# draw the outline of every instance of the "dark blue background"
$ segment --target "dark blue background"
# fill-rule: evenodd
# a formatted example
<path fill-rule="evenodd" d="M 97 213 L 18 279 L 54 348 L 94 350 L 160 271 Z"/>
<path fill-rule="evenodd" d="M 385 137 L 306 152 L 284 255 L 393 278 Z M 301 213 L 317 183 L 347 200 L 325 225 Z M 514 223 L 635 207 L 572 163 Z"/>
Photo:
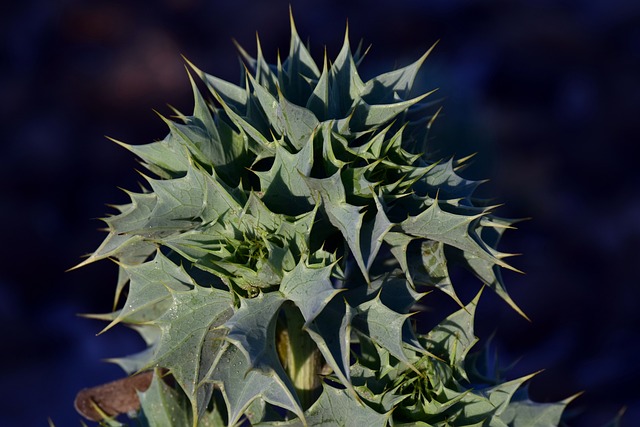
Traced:
<path fill-rule="evenodd" d="M 458 0 L 318 1 L 292 0 L 299 33 L 311 41 L 312 52 L 320 61 L 325 44 L 331 58 L 340 48 L 347 17 L 353 45 L 361 38 L 373 46 L 363 65 L 364 78 L 416 60 L 435 40 L 442 40 L 420 74 L 420 89 L 440 88 L 444 109 L 433 133 L 437 145 L 457 157 L 478 152 L 468 178 L 492 178 L 481 190 L 507 205 L 497 212 L 506 217 L 534 217 L 506 236 L 502 249 L 525 254 L 512 262 L 528 274 L 504 274 L 511 294 L 533 321 L 531 325 L 486 291 L 479 309 L 478 333 L 483 340 L 496 330 L 495 342 L 505 363 L 523 357 L 510 374 L 514 377 L 546 368 L 530 385 L 535 400 L 559 400 L 582 390 L 586 392 L 569 407 L 579 413 L 575 426 L 597 426 L 628 405 L 624 426 L 640 425 L 640 317 L 637 267 L 640 263 L 640 178 L 638 163 L 640 92 L 640 1 L 517 0 L 469 1 Z M 41 426 L 50 415 L 59 427 L 80 425 L 71 403 L 78 389 L 121 377 L 120 369 L 99 360 L 131 353 L 144 346 L 134 332 L 120 327 L 96 338 L 103 323 L 76 317 L 76 313 L 110 311 L 117 267 L 106 261 L 69 273 L 63 272 L 101 242 L 99 217 L 110 211 L 104 203 L 123 203 L 128 199 L 117 187 L 136 189 L 138 179 L 134 157 L 102 136 L 107 135 L 131 143 L 144 143 L 164 137 L 167 128 L 150 109 L 170 114 L 167 102 L 186 112 L 191 108 L 191 93 L 180 53 L 210 73 L 236 82 L 240 69 L 232 37 L 254 54 L 254 33 L 259 32 L 267 60 L 275 61 L 275 50 L 288 51 L 288 2 L 167 0 L 150 3 L 106 0 L 33 0 L 3 5 L 0 20 L 2 35 L 0 89 L 1 98 L 0 301 L 0 426 Z M 466 299 L 477 290 L 470 285 Z"/>

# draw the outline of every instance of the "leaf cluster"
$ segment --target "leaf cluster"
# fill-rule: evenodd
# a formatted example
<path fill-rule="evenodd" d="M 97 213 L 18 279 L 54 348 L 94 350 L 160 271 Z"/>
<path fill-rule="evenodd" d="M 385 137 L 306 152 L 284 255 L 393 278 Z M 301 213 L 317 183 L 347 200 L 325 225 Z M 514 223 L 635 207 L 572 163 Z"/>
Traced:
<path fill-rule="evenodd" d="M 523 316 L 506 291 L 499 269 L 511 267 L 497 247 L 503 232 L 516 222 L 495 216 L 489 203 L 473 196 L 479 183 L 459 176 L 466 160 L 437 161 L 428 150 L 428 132 L 439 110 L 427 99 L 433 92 L 412 96 L 413 81 L 430 51 L 408 66 L 363 81 L 357 68 L 365 55 L 360 45 L 353 53 L 347 35 L 337 58 L 318 67 L 291 20 L 291 41 L 287 59 L 268 64 L 258 43 L 256 58 L 239 49 L 245 65 L 240 85 L 227 82 L 188 65 L 208 89 L 208 100 L 193 79 L 194 113 L 166 120 L 170 133 L 162 140 L 143 145 L 120 144 L 136 155 L 155 178 L 147 177 L 142 192 L 128 192 L 130 203 L 114 207 L 118 212 L 104 219 L 109 233 L 104 241 L 81 265 L 107 258 L 116 261 L 119 271 L 113 312 L 95 317 L 136 327 L 149 346 L 144 352 L 116 360 L 128 373 L 161 368 L 173 376 L 178 387 L 170 387 L 157 374 L 148 391 L 140 394 L 141 420 L 151 426 L 170 425 L 303 425 L 542 426 L 557 424 L 566 403 L 534 404 L 520 387 L 530 377 L 499 383 L 469 366 L 468 352 L 474 344 L 473 316 L 479 296 L 465 306 L 459 298 L 448 272 L 452 265 L 467 269 Z M 279 349 L 283 327 L 290 335 L 305 334 L 323 365 L 314 401 L 306 403 Z M 410 319 L 427 293 L 434 288 L 447 294 L 462 307 L 425 336 L 416 333 Z M 298 313 L 298 324 L 282 313 Z"/>

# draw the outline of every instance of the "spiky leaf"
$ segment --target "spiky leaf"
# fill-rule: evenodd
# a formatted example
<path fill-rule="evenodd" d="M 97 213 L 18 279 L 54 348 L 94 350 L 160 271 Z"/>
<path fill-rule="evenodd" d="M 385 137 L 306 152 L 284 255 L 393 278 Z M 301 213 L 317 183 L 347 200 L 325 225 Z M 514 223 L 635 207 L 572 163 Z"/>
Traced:
<path fill-rule="evenodd" d="M 232 314 L 231 301 L 228 292 L 198 286 L 188 291 L 171 291 L 172 304 L 156 322 L 161 331 L 161 337 L 150 365 L 168 368 L 191 402 L 195 414 L 201 414 L 211 398 L 212 387 L 200 385 L 215 362 L 224 342 L 225 331 L 222 327 Z"/>
<path fill-rule="evenodd" d="M 145 392 L 139 394 L 141 409 L 149 426 L 160 427 L 169 427 L 179 425 L 188 426 L 193 424 L 188 400 L 179 394 L 179 392 L 169 386 L 161 379 L 158 371 L 156 371 L 150 386 Z"/>
<path fill-rule="evenodd" d="M 289 383 L 274 372 L 264 372 L 253 369 L 245 355 L 236 345 L 228 345 L 222 355 L 220 362 L 207 380 L 220 386 L 227 402 L 227 411 L 229 415 L 228 425 L 235 425 L 252 402 L 258 398 L 282 408 L 289 410 L 303 418 L 299 402 L 293 389 Z"/>
<path fill-rule="evenodd" d="M 365 405 L 360 403 L 351 396 L 344 390 L 338 389 L 323 383 L 323 391 L 320 397 L 305 413 L 306 424 L 299 420 L 294 420 L 287 422 L 283 422 L 271 425 L 285 426 L 290 427 L 298 426 L 319 427 L 329 427 L 337 425 L 353 425 L 377 427 L 384 427 L 387 423 L 388 415 L 379 413 Z"/>
<path fill-rule="evenodd" d="M 466 306 L 449 316 L 426 335 L 426 348 L 449 363 L 463 378 L 467 379 L 467 375 L 464 369 L 463 363 L 467 354 L 473 345 L 477 342 L 477 338 L 475 337 L 473 324 L 475 312 L 481 293 L 477 293 L 479 294 Z"/>

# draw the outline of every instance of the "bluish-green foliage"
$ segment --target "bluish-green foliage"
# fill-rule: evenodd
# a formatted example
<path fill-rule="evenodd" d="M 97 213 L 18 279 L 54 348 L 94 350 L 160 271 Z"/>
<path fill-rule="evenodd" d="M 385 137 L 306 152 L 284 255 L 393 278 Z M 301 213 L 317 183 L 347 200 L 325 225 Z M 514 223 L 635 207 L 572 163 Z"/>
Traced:
<path fill-rule="evenodd" d="M 504 382 L 487 374 L 468 353 L 476 342 L 473 327 L 477 298 L 464 304 L 449 276 L 450 265 L 466 268 L 517 311 L 502 282 L 500 268 L 511 268 L 497 247 L 499 238 L 515 222 L 496 217 L 486 202 L 473 197 L 479 183 L 459 176 L 463 161 L 438 161 L 427 151 L 427 134 L 437 113 L 427 94 L 411 94 L 415 77 L 429 52 L 412 64 L 363 81 L 357 69 L 364 56 L 359 48 L 352 52 L 347 35 L 338 57 L 319 66 L 301 41 L 292 22 L 289 54 L 275 65 L 265 62 L 259 45 L 255 59 L 241 50 L 247 68 L 238 86 L 190 67 L 208 88 L 207 102 L 192 79 L 195 102 L 193 114 L 166 121 L 170 132 L 163 140 L 144 145 L 120 144 L 132 151 L 155 178 L 148 177 L 145 191 L 130 194 L 131 201 L 105 220 L 109 233 L 103 244 L 82 264 L 106 258 L 115 260 L 120 270 L 115 296 L 122 308 L 101 318 L 135 326 L 150 345 L 146 351 L 117 361 L 128 372 L 157 368 L 168 369 L 178 386 L 173 389 L 156 376 L 149 390 L 141 394 L 141 418 L 150 425 L 234 425 L 249 420 L 253 425 L 442 426 L 556 426 L 567 402 L 534 404 L 521 387 L 531 376 Z M 424 336 L 416 333 L 409 318 L 432 287 L 447 294 L 462 307 Z M 294 377 L 301 368 L 288 367 L 287 353 L 301 334 L 307 337 L 321 366 L 310 374 L 317 378 L 314 400 L 306 402 Z"/>

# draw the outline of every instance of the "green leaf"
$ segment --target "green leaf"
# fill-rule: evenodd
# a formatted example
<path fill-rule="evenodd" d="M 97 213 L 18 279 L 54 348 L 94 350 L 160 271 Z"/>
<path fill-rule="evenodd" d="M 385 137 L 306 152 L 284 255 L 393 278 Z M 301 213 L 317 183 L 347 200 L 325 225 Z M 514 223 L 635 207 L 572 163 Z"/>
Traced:
<path fill-rule="evenodd" d="M 222 224 L 218 223 L 208 227 L 189 231 L 179 234 L 161 239 L 161 243 L 195 264 L 198 268 L 202 268 L 212 273 L 216 274 L 219 270 L 211 269 L 211 264 L 230 255 L 222 243 L 225 239 L 230 239 L 234 237 L 232 225 L 228 224 Z"/>
<path fill-rule="evenodd" d="M 380 413 L 387 413 L 393 411 L 396 407 L 400 405 L 403 400 L 407 399 L 408 395 L 401 395 L 393 393 L 396 390 L 387 390 L 377 393 L 370 389 L 369 386 L 373 383 L 374 390 L 380 386 L 374 378 L 376 372 L 366 372 L 368 377 L 358 378 L 360 373 L 360 366 L 354 371 L 351 372 L 355 382 L 361 383 L 355 387 L 360 398 L 365 400 L 368 406 Z M 398 425 L 394 419 L 393 426 Z M 387 379 L 379 381 L 381 383 Z"/>
<path fill-rule="evenodd" d="M 345 190 L 340 177 L 340 173 L 338 172 L 329 178 L 321 179 L 307 178 L 306 182 L 312 190 L 318 192 L 322 200 L 325 211 L 330 221 L 343 235 L 365 279 L 369 282 L 368 264 L 370 266 L 381 245 L 385 233 L 390 229 L 391 225 L 378 202 L 378 211 L 374 221 L 363 225 L 365 214 L 361 212 L 362 207 L 352 205 L 346 202 Z"/>
<path fill-rule="evenodd" d="M 372 300 L 364 303 L 357 307 L 357 314 L 353 321 L 353 326 L 366 337 L 385 349 L 399 360 L 408 364 L 409 361 L 404 351 L 403 336 L 403 328 L 407 319 L 411 314 L 398 313 L 385 306 L 378 295 Z"/>
<path fill-rule="evenodd" d="M 379 130 L 364 142 L 364 144 L 356 147 L 349 147 L 357 156 L 374 161 L 379 160 L 383 157 L 383 149 L 387 133 L 393 125 L 391 122 L 388 126 Z"/>
<path fill-rule="evenodd" d="M 277 76 L 274 72 L 274 67 L 269 64 L 264 58 L 259 38 L 256 34 L 256 43 L 257 53 L 254 67 L 255 77 L 259 84 L 267 88 L 272 94 L 276 94 L 279 82 Z M 252 66 L 251 61 L 248 65 Z"/>
<path fill-rule="evenodd" d="M 426 342 L 425 348 L 437 356 L 446 361 L 460 374 L 462 378 L 467 379 L 467 375 L 464 369 L 464 361 L 470 349 L 477 341 L 474 332 L 473 326 L 475 310 L 481 294 L 480 291 L 475 298 L 467 305 L 449 316 L 425 336 Z"/>
<path fill-rule="evenodd" d="M 142 233 L 179 231 L 193 228 L 203 222 L 207 223 L 216 221 L 230 211 L 237 213 L 241 210 L 237 200 L 230 193 L 230 189 L 216 178 L 215 172 L 213 176 L 195 167 L 189 167 L 187 174 L 183 177 L 170 180 L 156 180 L 147 178 L 157 198 L 157 202 L 150 213 L 146 223 L 140 222 L 141 228 L 130 232 Z"/>
<path fill-rule="evenodd" d="M 305 417 L 306 423 L 299 419 L 275 423 L 271 424 L 265 423 L 258 425 L 273 425 L 291 427 L 298 426 L 317 427 L 352 426 L 383 427 L 387 425 L 388 414 L 381 414 L 353 398 L 346 390 L 337 389 L 323 382 L 323 390 L 320 397 L 305 413 Z"/>
<path fill-rule="evenodd" d="M 311 192 L 301 176 L 309 176 L 313 162 L 313 144 L 309 142 L 303 146 L 299 152 L 293 154 L 280 145 L 276 146 L 275 152 L 274 163 L 268 171 L 254 171 L 260 180 L 260 186 L 263 193 L 262 200 L 273 210 L 295 215 L 308 211 L 311 205 Z"/>
<path fill-rule="evenodd" d="M 171 120 L 157 113 L 169 128 L 170 132 L 176 139 L 183 139 L 177 142 L 182 144 L 189 155 L 189 157 L 194 159 L 201 164 L 207 165 L 211 163 L 211 146 L 214 144 L 219 144 L 219 141 L 212 142 L 212 132 L 217 133 L 214 127 L 211 132 L 204 127 L 199 119 L 195 119 L 191 116 L 178 115 L 186 124 L 179 123 Z"/>
<path fill-rule="evenodd" d="M 187 69 L 187 72 L 192 89 L 194 100 L 193 115 L 185 118 L 187 123 L 200 127 L 208 134 L 209 139 L 221 143 L 222 142 L 218 133 L 215 121 L 212 112 L 198 88 L 190 72 Z M 208 151 L 204 147 L 200 147 L 200 148 L 204 154 Z"/>
<path fill-rule="evenodd" d="M 443 243 L 433 240 L 422 240 L 418 249 L 416 244 L 416 250 L 410 252 L 409 261 L 409 275 L 414 283 L 430 286 L 434 286 L 451 297 L 458 304 L 462 307 L 463 305 L 459 299 L 452 284 L 449 276 Z"/>
<path fill-rule="evenodd" d="M 122 257 L 126 258 L 129 253 L 151 253 L 156 249 L 155 245 L 147 241 L 143 236 L 135 235 L 117 234 L 111 231 L 95 252 L 90 255 L 83 261 L 70 269 L 71 270 L 76 269 L 102 259 L 113 258 L 118 259 Z M 121 282 L 122 287 L 125 283 Z M 122 279 L 126 281 L 126 277 Z"/>
<path fill-rule="evenodd" d="M 189 63 L 190 66 L 194 69 L 201 79 L 205 82 L 211 93 L 220 98 L 224 103 L 228 107 L 238 114 L 245 114 L 248 102 L 248 95 L 246 89 L 214 76 L 205 73 L 196 68 L 193 64 Z"/>
<path fill-rule="evenodd" d="M 309 247 L 310 231 L 315 224 L 317 213 L 319 207 L 317 204 L 311 211 L 292 217 L 287 217 L 287 220 L 280 223 L 277 232 L 279 235 L 283 236 L 287 243 L 289 249 L 293 250 L 295 249 L 299 255 L 301 255 L 308 252 Z"/>
<path fill-rule="evenodd" d="M 471 392 L 470 390 L 459 393 L 455 393 L 455 397 L 447 399 L 440 399 L 446 401 L 442 402 L 435 400 L 430 400 L 422 403 L 422 408 L 419 409 L 429 416 L 431 416 L 443 414 L 456 405 L 460 402 L 464 400 Z M 456 419 L 456 423 L 458 424 L 465 421 Z M 467 407 L 464 408 L 465 414 L 468 412 Z M 464 402 L 468 405 L 470 403 Z M 482 402 L 486 402 L 483 399 Z M 456 410 L 454 409 L 452 412 Z M 445 417 L 446 420 L 446 414 Z"/>
<path fill-rule="evenodd" d="M 309 265 L 303 258 L 292 271 L 285 273 L 280 286 L 280 292 L 288 299 L 294 302 L 301 312 L 305 320 L 305 327 L 309 325 L 323 309 L 328 303 L 340 290 L 334 288 L 331 282 L 331 275 L 334 265 L 321 266 Z"/>
<path fill-rule="evenodd" d="M 149 259 L 157 250 L 157 246 L 153 243 L 147 241 L 140 236 L 131 236 L 129 244 L 121 246 L 117 254 L 113 254 L 112 257 L 118 260 L 118 277 L 114 299 L 114 309 L 118 304 L 122 291 L 130 279 L 128 274 L 124 266 L 131 266 L 141 264 Z"/>
<path fill-rule="evenodd" d="M 501 416 L 501 419 L 511 427 L 553 427 L 559 425 L 563 412 L 566 406 L 575 396 L 559 402 L 549 403 L 537 403 L 528 399 L 511 402 Z"/>
<path fill-rule="evenodd" d="M 246 171 L 253 161 L 253 156 L 250 150 L 247 137 L 240 132 L 236 131 L 232 125 L 223 120 L 218 120 L 218 130 L 222 143 L 214 145 L 212 157 L 222 159 L 217 163 L 213 163 L 214 170 L 219 173 L 220 177 L 231 187 L 237 187 L 246 175 Z"/>
<path fill-rule="evenodd" d="M 288 101 L 281 92 L 278 92 L 279 100 L 275 108 L 278 122 L 283 134 L 286 138 L 296 150 L 300 150 L 309 140 L 319 123 L 313 112 L 303 107 L 298 106 Z"/>
<path fill-rule="evenodd" d="M 390 231 L 384 236 L 384 240 L 389 246 L 392 254 L 398 262 L 408 281 L 415 287 L 410 272 L 407 253 L 409 244 L 416 238 L 400 232 Z"/>
<path fill-rule="evenodd" d="M 485 214 L 471 215 L 464 215 L 447 212 L 440 208 L 437 199 L 428 208 L 418 215 L 409 217 L 399 225 L 406 234 L 438 241 L 460 249 L 477 257 L 509 269 L 513 268 L 495 256 L 483 243 L 478 243 L 479 239 L 473 229 L 476 220 Z"/>
<path fill-rule="evenodd" d="M 290 26 L 291 30 L 289 54 L 283 65 L 283 67 L 288 77 L 285 87 L 288 89 L 286 93 L 287 97 L 300 105 L 305 102 L 309 95 L 310 89 L 309 84 L 307 79 L 316 80 L 320 77 L 320 72 L 315 62 L 304 44 L 298 34 L 292 15 L 290 13 Z"/>
<path fill-rule="evenodd" d="M 245 355 L 249 361 L 250 368 L 260 370 L 266 373 L 270 372 L 280 364 L 275 346 L 275 331 L 277 314 L 281 306 L 286 300 L 283 295 L 277 292 L 263 293 L 252 299 L 241 299 L 241 306 L 226 323 L 225 327 L 230 329 L 226 339 L 236 345 Z"/>
<path fill-rule="evenodd" d="M 236 177 L 242 173 L 244 168 L 249 166 L 248 148 L 244 139 L 230 128 L 224 121 L 214 119 L 211 110 L 205 101 L 189 73 L 194 96 L 194 108 L 193 115 L 183 118 L 189 126 L 180 128 L 189 132 L 182 131 L 184 136 L 195 144 L 204 157 L 202 160 L 204 164 L 213 166 L 227 183 L 237 184 Z"/>
<path fill-rule="evenodd" d="M 484 396 L 480 394 L 472 393 L 470 389 L 460 392 L 443 387 L 445 397 L 449 400 L 454 400 L 460 404 L 454 407 L 458 410 L 455 416 L 456 425 L 469 426 L 481 426 L 488 425 L 492 427 L 507 427 L 498 417 L 493 417 L 496 407 Z"/>
<path fill-rule="evenodd" d="M 347 30 L 341 50 L 332 65 L 330 70 L 329 83 L 330 90 L 328 104 L 328 118 L 343 118 L 347 116 L 355 101 L 360 98 L 364 85 L 358 73 L 357 68 L 350 50 L 350 47 Z"/>
<path fill-rule="evenodd" d="M 259 398 L 281 408 L 288 409 L 300 417 L 305 417 L 302 413 L 298 399 L 286 376 L 284 380 L 276 371 L 264 372 L 253 369 L 242 351 L 234 345 L 227 345 L 218 364 L 208 380 L 220 386 L 226 402 L 229 420 L 227 425 L 235 425 L 253 401 Z"/>
<path fill-rule="evenodd" d="M 157 175 L 163 178 L 169 178 L 180 174 L 187 170 L 189 163 L 189 152 L 182 141 L 182 138 L 170 133 L 163 140 L 147 144 L 139 145 L 131 145 L 109 138 L 112 141 L 125 148 L 141 159 L 146 168 Z"/>
<path fill-rule="evenodd" d="M 509 381 L 498 385 L 483 391 L 483 393 L 495 407 L 495 415 L 501 415 L 507 408 L 515 392 L 527 381 L 534 377 L 538 373 L 534 373 L 511 381 Z"/>
<path fill-rule="evenodd" d="M 322 72 L 306 104 L 306 108 L 313 112 L 318 119 L 323 121 L 328 119 L 330 90 L 329 81 L 329 74 L 327 66 L 327 62 L 326 51 L 325 53 Z"/>
<path fill-rule="evenodd" d="M 367 272 L 370 270 L 383 242 L 385 236 L 393 225 L 386 216 L 383 206 L 378 197 L 375 194 L 373 197 L 376 208 L 376 213 L 373 220 L 365 220 L 362 225 L 360 246 L 360 250 L 362 254 L 363 263 Z"/>
<path fill-rule="evenodd" d="M 509 295 L 505 286 L 499 266 L 490 261 L 467 252 L 459 250 L 450 250 L 450 259 L 469 270 L 479 279 L 488 286 L 510 306 L 525 319 L 529 320 L 528 317 Z"/>
<path fill-rule="evenodd" d="M 372 172 L 379 163 L 379 161 L 362 167 L 350 167 L 342 169 L 342 174 L 346 183 L 348 193 L 353 196 L 353 200 L 358 201 L 364 199 L 373 199 L 376 193 L 376 189 L 380 188 L 380 182 L 372 182 L 366 177 L 372 175 Z M 345 162 L 341 162 L 341 167 L 345 165 Z"/>
<path fill-rule="evenodd" d="M 131 231 L 142 228 L 147 222 L 157 202 L 157 196 L 153 194 L 142 194 L 127 192 L 131 199 L 132 203 L 122 206 L 115 206 L 121 213 L 102 220 L 108 225 L 109 234 L 97 249 L 82 262 L 71 268 L 73 270 L 105 258 L 116 258 L 123 264 L 136 263 L 145 259 L 157 249 L 154 244 L 149 242 L 142 236 L 127 234 Z M 122 288 L 126 283 L 127 277 L 121 275 L 116 293 L 116 302 Z"/>
<path fill-rule="evenodd" d="M 195 263 L 197 267 L 221 277 L 229 279 L 242 288 L 253 293 L 254 288 L 267 288 L 279 284 L 285 271 L 292 270 L 300 257 L 308 252 L 308 232 L 315 215 L 315 210 L 292 218 L 271 212 L 252 191 L 242 213 L 238 216 L 229 218 L 224 224 L 220 223 L 161 239 L 162 244 L 171 248 L 184 257 Z"/>
<path fill-rule="evenodd" d="M 402 113 L 406 111 L 412 106 L 418 103 L 434 92 L 429 92 L 412 99 L 389 104 L 377 104 L 371 105 L 360 99 L 355 105 L 354 110 L 349 121 L 349 125 L 350 131 L 363 131 L 372 128 L 376 128 L 389 122 Z"/>
<path fill-rule="evenodd" d="M 214 365 L 224 342 L 226 331 L 222 327 L 233 313 L 231 297 L 228 292 L 197 286 L 193 289 L 185 292 L 171 291 L 173 303 L 155 323 L 161 329 L 162 335 L 151 365 L 168 368 L 191 402 L 194 414 L 202 414 L 211 397 L 212 389 L 208 384 L 201 384 L 207 374 Z"/>
<path fill-rule="evenodd" d="M 280 135 L 284 134 L 283 124 L 276 112 L 278 107 L 279 107 L 278 100 L 275 95 L 270 92 L 267 88 L 262 85 L 249 73 L 247 77 L 253 91 L 252 95 L 257 102 L 265 116 L 269 125 Z"/>
<path fill-rule="evenodd" d="M 188 426 L 193 425 L 193 421 L 190 411 L 189 402 L 175 390 L 164 382 L 160 377 L 160 372 L 156 370 L 149 388 L 144 392 L 139 392 L 140 405 L 145 419 L 149 426 L 158 427 Z"/>
<path fill-rule="evenodd" d="M 218 178 L 214 170 L 211 175 L 203 171 L 200 171 L 204 180 L 203 191 L 204 195 L 202 212 L 199 217 L 203 223 L 209 223 L 226 220 L 228 215 L 235 216 L 241 212 L 241 207 L 246 201 L 246 196 L 243 192 L 228 186 Z"/>
<path fill-rule="evenodd" d="M 121 213 L 117 215 L 104 219 L 113 234 L 122 235 L 143 229 L 147 224 L 158 202 L 158 195 L 151 193 L 136 193 L 125 191 L 131 199 L 131 203 L 125 206 L 120 207 Z"/>
<path fill-rule="evenodd" d="M 215 98 L 222 106 L 224 111 L 233 125 L 238 128 L 241 134 L 247 139 L 246 144 L 252 152 L 260 158 L 264 156 L 271 156 L 274 152 L 274 143 L 266 138 L 261 131 L 257 129 L 254 125 L 259 126 L 259 123 L 252 123 L 243 117 L 231 108 L 219 94 L 212 89 Z"/>
<path fill-rule="evenodd" d="M 339 159 L 334 150 L 334 141 L 338 144 L 343 146 L 346 150 L 348 146 L 348 142 L 340 135 L 332 130 L 331 127 L 333 122 L 325 122 L 321 124 L 321 132 L 318 132 L 320 139 L 318 146 L 322 146 L 322 154 L 324 171 L 327 176 L 333 175 L 343 168 L 347 166 L 347 162 Z"/>
<path fill-rule="evenodd" d="M 334 374 L 347 389 L 352 390 L 349 367 L 350 363 L 351 323 L 354 313 L 353 309 L 349 305 L 346 300 L 339 298 L 333 298 L 322 311 L 305 329 L 315 342 L 326 362 L 333 370 Z"/>
<path fill-rule="evenodd" d="M 377 277 L 366 286 L 353 286 L 345 292 L 344 296 L 351 304 L 358 305 L 364 304 L 378 297 L 383 304 L 392 310 L 401 313 L 405 313 L 409 312 L 414 304 L 426 294 L 424 293 L 417 293 L 404 277 L 400 276 L 396 270 L 389 273 L 383 274 Z"/>
<path fill-rule="evenodd" d="M 120 322 L 137 323 L 152 321 L 161 316 L 170 305 L 171 291 L 187 291 L 196 285 L 183 270 L 168 259 L 158 250 L 154 259 L 148 262 L 133 266 L 122 265 L 130 279 L 129 293 L 123 307 L 115 318 L 104 330 L 108 329 Z"/>
<path fill-rule="evenodd" d="M 469 199 L 475 190 L 483 181 L 474 181 L 465 179 L 461 177 L 455 172 L 452 158 L 447 162 L 434 165 L 420 182 L 421 185 L 416 184 L 416 189 L 422 193 L 425 193 L 435 198 L 436 193 L 440 199 L 456 199 L 458 198 Z"/>
<path fill-rule="evenodd" d="M 249 79 L 254 91 L 256 97 L 267 119 L 269 124 L 276 132 L 280 136 L 284 137 L 291 145 L 296 150 L 300 150 L 308 141 L 319 122 L 312 111 L 289 102 L 278 89 L 277 99 L 266 89 L 257 82 L 253 77 L 249 76 Z"/>
<path fill-rule="evenodd" d="M 363 91 L 362 97 L 370 103 L 374 104 L 389 103 L 398 99 L 404 100 L 407 99 L 411 91 L 417 73 L 428 56 L 436 45 L 435 43 L 431 48 L 416 61 L 408 66 L 379 75 L 366 82 Z"/>
<path fill-rule="evenodd" d="M 518 313 L 527 320 L 529 319 L 516 303 L 512 300 L 505 287 L 500 268 L 492 262 L 474 255 L 470 253 L 451 248 L 447 253 L 451 260 L 461 265 L 470 271 L 479 279 L 488 286 Z M 489 216 L 481 218 L 480 224 L 477 229 L 478 233 L 490 248 L 496 248 L 502 235 L 506 229 L 513 228 L 512 225 L 518 220 L 508 220 Z M 506 256 L 510 254 L 501 254 L 501 256 Z"/>

